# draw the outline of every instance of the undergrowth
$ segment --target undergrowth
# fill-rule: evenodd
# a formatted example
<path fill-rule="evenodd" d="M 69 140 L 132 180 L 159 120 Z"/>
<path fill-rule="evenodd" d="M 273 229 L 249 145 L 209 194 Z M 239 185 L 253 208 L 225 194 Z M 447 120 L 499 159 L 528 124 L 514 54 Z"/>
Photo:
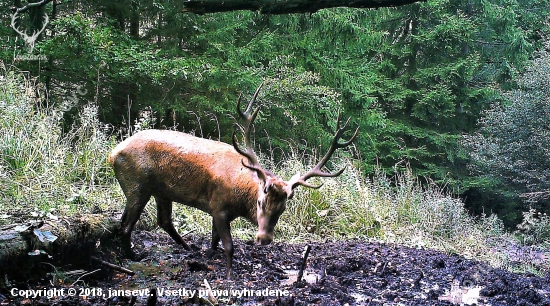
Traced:
<path fill-rule="evenodd" d="M 16 72 L 0 65 L 0 186 L 0 218 L 0 222 L 9 223 L 12 219 L 30 212 L 34 215 L 46 212 L 51 216 L 81 212 L 100 211 L 110 209 L 114 202 L 121 200 L 120 192 L 116 191 L 112 172 L 106 160 L 107 155 L 115 144 L 105 133 L 97 115 L 97 107 L 90 103 L 80 110 L 80 119 L 69 132 L 63 133 L 61 126 L 64 111 L 71 107 L 70 103 L 54 106 L 45 104 L 44 93 L 41 87 L 34 84 L 20 72 Z"/>
<path fill-rule="evenodd" d="M 317 179 L 325 185 L 319 189 L 298 188 L 276 227 L 276 239 L 294 242 L 329 239 L 371 239 L 417 247 L 433 248 L 489 262 L 495 266 L 520 270 L 546 270 L 548 263 L 535 261 L 537 256 L 517 259 L 508 249 L 513 248 L 526 248 L 504 229 L 502 223 L 496 216 L 470 217 L 464 207 L 464 203 L 431 181 L 419 179 L 409 170 L 390 177 L 381 172 L 366 178 L 360 168 L 345 157 L 335 159 L 335 167 L 348 166 L 340 177 Z M 124 197 L 105 158 L 116 144 L 98 120 L 97 107 L 91 102 L 81 109 L 79 122 L 64 134 L 60 126 L 64 111 L 72 105 L 54 106 L 44 105 L 43 91 L 20 73 L 0 66 L 0 186 L 0 224 L 13 223 L 20 215 L 45 216 L 66 215 L 124 209 Z M 173 216 L 175 224 L 183 234 L 191 232 L 210 235 L 211 218 L 200 211 L 175 204 Z M 288 179 L 297 172 L 307 171 L 317 162 L 309 156 L 291 152 L 281 163 L 276 164 L 268 158 L 263 158 L 264 165 L 281 177 Z M 538 244 L 535 248 L 548 242 L 550 221 L 547 216 L 539 216 L 533 210 L 525 215 L 525 221 L 520 228 L 523 240 Z M 253 239 L 256 229 L 246 221 L 239 219 L 232 224 L 232 235 L 241 239 Z M 156 220 L 154 205 L 149 204 L 139 222 L 153 228 Z"/>

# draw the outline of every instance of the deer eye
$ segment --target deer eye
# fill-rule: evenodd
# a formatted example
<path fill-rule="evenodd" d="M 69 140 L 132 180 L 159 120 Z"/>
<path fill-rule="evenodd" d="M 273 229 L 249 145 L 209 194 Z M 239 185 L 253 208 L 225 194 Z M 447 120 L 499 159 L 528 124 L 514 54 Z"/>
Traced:
<path fill-rule="evenodd" d="M 264 193 L 267 194 L 268 193 L 270 188 L 271 188 L 271 185 L 266 185 L 264 189 Z"/>

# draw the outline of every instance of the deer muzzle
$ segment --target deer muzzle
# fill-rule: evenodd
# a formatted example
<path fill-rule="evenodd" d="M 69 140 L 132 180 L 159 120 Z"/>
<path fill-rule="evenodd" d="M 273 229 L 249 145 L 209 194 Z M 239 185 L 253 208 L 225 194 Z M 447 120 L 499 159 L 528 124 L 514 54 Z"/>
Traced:
<path fill-rule="evenodd" d="M 273 240 L 273 232 L 270 233 L 262 231 L 259 231 L 256 236 L 256 243 L 259 245 L 266 245 L 270 244 Z"/>
<path fill-rule="evenodd" d="M 267 213 L 259 207 L 258 210 L 257 220 L 258 224 L 258 231 L 256 237 L 256 243 L 259 245 L 268 245 L 273 241 L 274 237 L 274 229 L 276 224 L 278 220 L 278 216 L 274 216 L 273 213 Z"/>

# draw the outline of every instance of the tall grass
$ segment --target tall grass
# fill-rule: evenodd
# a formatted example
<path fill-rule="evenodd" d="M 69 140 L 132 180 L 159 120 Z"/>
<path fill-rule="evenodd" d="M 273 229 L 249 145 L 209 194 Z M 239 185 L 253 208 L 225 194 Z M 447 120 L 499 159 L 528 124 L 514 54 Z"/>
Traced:
<path fill-rule="evenodd" d="M 491 237 L 510 240 L 511 236 L 507 235 L 500 220 L 494 216 L 475 219 L 467 213 L 463 202 L 435 184 L 421 181 L 413 175 L 411 169 L 390 177 L 381 172 L 369 177 L 364 176 L 359 168 L 350 163 L 341 177 L 324 179 L 324 186 L 319 190 L 305 189 L 297 191 L 295 197 L 288 206 L 288 214 L 284 215 L 278 226 L 282 235 L 288 239 L 302 237 L 311 239 L 372 238 L 386 242 L 408 245 L 414 247 L 428 247 L 477 258 L 493 253 L 488 251 L 493 247 L 489 242 Z M 300 162 L 296 160 L 287 164 Z M 488 256 L 486 260 L 494 260 Z"/>
<path fill-rule="evenodd" d="M 361 239 L 372 239 L 418 247 L 429 247 L 487 261 L 498 266 L 506 266 L 510 261 L 507 246 L 517 244 L 511 235 L 505 231 L 500 220 L 494 216 L 475 218 L 469 216 L 462 201 L 430 181 L 421 181 L 409 170 L 390 177 L 381 172 L 367 178 L 349 158 L 334 158 L 335 168 L 347 165 L 346 171 L 340 177 L 318 179 L 325 184 L 319 189 L 298 188 L 276 227 L 277 239 L 291 241 L 356 238 Z M 21 73 L 0 66 L 0 205 L 0 224 L 14 222 L 17 217 L 40 214 L 67 215 L 84 212 L 122 211 L 125 200 L 106 159 L 115 144 L 98 119 L 96 106 L 92 103 L 82 103 L 79 120 L 69 132 L 63 133 L 61 126 L 64 111 L 73 105 L 47 106 L 40 89 Z M 211 218 L 198 210 L 175 204 L 173 218 L 182 233 L 210 234 Z M 282 163 L 276 164 L 268 158 L 261 158 L 265 166 L 287 180 L 295 173 L 309 170 L 317 161 L 291 151 Z M 522 235 L 529 241 L 547 241 L 550 219 L 546 216 L 537 216 L 532 212 L 527 216 Z M 256 229 L 246 221 L 239 219 L 232 224 L 232 235 L 242 239 L 252 239 Z M 141 218 L 141 224 L 155 226 L 155 205 L 149 204 Z"/>
<path fill-rule="evenodd" d="M 0 209 L 3 213 L 0 221 L 11 222 L 10 215 L 24 215 L 29 212 L 47 212 L 53 215 L 57 214 L 110 209 L 115 202 L 120 200 L 120 192 L 116 192 L 112 171 L 106 162 L 106 158 L 114 143 L 103 131 L 97 115 L 97 107 L 90 103 L 81 109 L 79 122 L 67 133 L 63 133 L 61 126 L 64 110 L 72 106 L 66 103 L 57 107 L 44 104 L 43 91 L 20 72 L 0 67 L 0 166 Z"/>

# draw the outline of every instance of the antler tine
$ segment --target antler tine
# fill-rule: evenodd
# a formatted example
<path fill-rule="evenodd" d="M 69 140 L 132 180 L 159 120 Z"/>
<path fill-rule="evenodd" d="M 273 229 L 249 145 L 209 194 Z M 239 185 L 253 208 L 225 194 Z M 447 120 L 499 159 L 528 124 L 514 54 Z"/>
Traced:
<path fill-rule="evenodd" d="M 237 103 L 237 111 L 242 120 L 244 120 L 246 124 L 251 124 L 254 120 L 259 108 L 257 108 L 251 116 L 250 112 L 252 107 L 263 85 L 263 83 L 262 82 L 256 90 L 252 98 L 249 102 L 245 111 L 246 112 L 242 112 L 240 106 L 242 95 L 242 93 L 240 94 Z"/>
<path fill-rule="evenodd" d="M 251 153 L 248 147 L 246 152 L 239 148 L 238 144 L 237 143 L 237 137 L 235 131 L 233 132 L 232 141 L 233 145 L 236 151 L 240 154 L 248 158 L 248 159 L 251 164 L 252 165 L 248 165 L 243 162 L 245 161 L 241 159 L 241 162 L 243 166 L 252 170 L 256 171 L 259 178 L 265 182 L 266 178 L 266 176 L 265 171 L 261 168 L 253 151 Z"/>
<path fill-rule="evenodd" d="M 237 108 L 237 112 L 239 116 L 242 120 L 246 120 L 247 116 L 241 111 L 241 107 L 240 107 L 242 96 L 242 92 L 240 92 L 238 98 L 236 108 Z"/>
<path fill-rule="evenodd" d="M 342 137 L 346 127 L 349 122 L 351 118 L 348 118 L 345 123 L 341 128 L 340 123 L 340 112 L 339 110 L 337 120 L 337 129 L 332 140 L 330 148 L 327 152 L 315 167 L 300 177 L 297 175 L 291 179 L 289 183 L 291 184 L 292 188 L 294 188 L 299 185 L 311 188 L 318 188 L 323 185 L 316 186 L 306 183 L 306 179 L 307 180 L 312 177 L 334 177 L 338 176 L 342 174 L 346 167 L 346 166 L 334 173 L 328 172 L 323 171 L 322 169 L 326 164 L 333 154 L 338 148 L 343 148 L 348 146 L 354 141 L 358 134 L 359 128 L 357 128 L 352 137 L 348 140 L 343 142 L 338 142 Z"/>
<path fill-rule="evenodd" d="M 246 110 L 247 113 L 251 111 L 250 110 L 258 95 L 260 91 L 263 86 L 264 83 L 262 82 L 258 87 L 255 92 L 251 100 L 250 100 Z M 257 113 L 257 111 L 254 112 Z M 253 118 L 252 121 L 254 120 Z"/>
<path fill-rule="evenodd" d="M 245 139 L 246 151 L 244 151 L 238 147 L 237 141 L 237 137 L 235 131 L 233 133 L 233 137 L 232 139 L 233 145 L 237 152 L 242 155 L 246 157 L 251 165 L 254 166 L 259 166 L 259 163 L 255 154 L 251 146 L 250 138 L 246 139 L 246 135 L 250 136 L 250 131 L 246 129 L 245 134 Z"/>
<path fill-rule="evenodd" d="M 255 101 L 263 85 L 263 82 L 256 90 L 253 96 L 249 102 L 245 111 L 246 112 L 242 112 L 240 108 L 240 104 L 242 96 L 240 93 L 237 103 L 237 110 L 239 115 L 244 122 L 244 136 L 245 144 L 247 149 L 246 154 L 242 154 L 238 149 L 238 152 L 247 157 L 251 165 L 256 167 L 260 167 L 258 160 L 252 146 L 251 137 L 251 132 L 254 121 L 258 114 L 261 107 L 260 106 L 255 109 L 251 115 L 250 112 Z"/>

